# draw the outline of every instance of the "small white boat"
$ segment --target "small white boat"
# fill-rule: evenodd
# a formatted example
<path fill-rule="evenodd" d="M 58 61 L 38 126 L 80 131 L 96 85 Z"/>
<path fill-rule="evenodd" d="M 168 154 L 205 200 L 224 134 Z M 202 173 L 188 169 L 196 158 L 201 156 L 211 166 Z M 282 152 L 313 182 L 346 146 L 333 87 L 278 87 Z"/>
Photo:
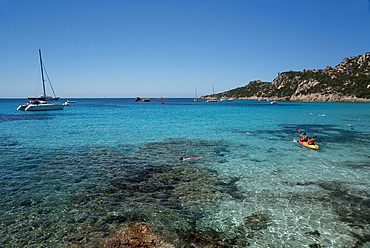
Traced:
<path fill-rule="evenodd" d="M 64 104 L 63 102 L 63 106 L 69 106 L 70 104 L 67 100 Z"/>
<path fill-rule="evenodd" d="M 30 111 L 38 111 L 57 110 L 61 110 L 65 107 L 57 102 L 60 98 L 56 96 L 50 81 L 49 79 L 48 81 L 52 90 L 54 94 L 54 97 L 50 96 L 47 96 L 45 86 L 44 70 L 44 66 L 42 62 L 41 51 L 39 48 L 40 65 L 41 67 L 42 82 L 43 88 L 43 93 L 41 96 L 37 97 L 29 97 L 29 103 L 22 104 L 18 106 L 17 110 Z"/>
<path fill-rule="evenodd" d="M 72 100 L 67 100 L 66 103 L 76 103 L 76 101 Z"/>
<path fill-rule="evenodd" d="M 227 97 L 223 97 L 219 100 L 224 101 L 232 101 L 234 100 Z"/>
<path fill-rule="evenodd" d="M 272 104 L 276 104 L 278 103 L 274 100 L 273 100 L 269 103 Z"/>

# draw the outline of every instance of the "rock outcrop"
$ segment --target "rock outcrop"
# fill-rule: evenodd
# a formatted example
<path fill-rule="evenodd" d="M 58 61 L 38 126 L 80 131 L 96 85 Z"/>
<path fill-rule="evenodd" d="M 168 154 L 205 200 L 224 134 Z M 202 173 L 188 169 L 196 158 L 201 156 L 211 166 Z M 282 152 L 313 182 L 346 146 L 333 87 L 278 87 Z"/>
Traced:
<path fill-rule="evenodd" d="M 174 247 L 212 248 L 216 247 L 221 248 L 230 248 L 232 246 L 221 239 L 216 232 L 200 233 L 185 233 L 181 236 L 181 240 L 177 240 L 176 244 L 165 242 L 162 237 L 152 231 L 152 226 L 144 222 L 131 222 L 117 232 L 117 234 L 106 239 L 103 243 L 99 242 L 88 244 L 85 246 L 69 246 L 66 248 L 89 248 L 93 247 L 114 248 L 176 248 Z"/>
<path fill-rule="evenodd" d="M 142 99 L 139 97 L 135 97 L 137 98 L 133 101 L 136 102 L 150 102 L 150 99 L 148 98 Z"/>
<path fill-rule="evenodd" d="M 341 63 L 334 67 L 327 66 L 325 69 L 313 69 L 315 70 L 306 69 L 299 72 L 295 71 L 290 71 L 281 73 L 271 82 L 263 82 L 259 80 L 249 82 L 246 86 L 242 87 L 218 94 L 200 97 L 208 99 L 212 97 L 215 98 L 227 97 L 235 99 L 256 100 L 265 100 L 270 99 L 292 101 L 314 101 L 353 102 L 370 102 L 370 52 L 362 55 L 344 59 Z"/>
<path fill-rule="evenodd" d="M 107 239 L 104 244 L 104 248 L 134 248 L 138 247 L 155 248 L 174 248 L 174 246 L 170 244 L 165 243 L 159 235 L 155 234 L 152 230 L 152 225 L 149 225 L 143 222 L 133 222 L 126 225 L 128 226 L 118 231 L 117 235 Z"/>

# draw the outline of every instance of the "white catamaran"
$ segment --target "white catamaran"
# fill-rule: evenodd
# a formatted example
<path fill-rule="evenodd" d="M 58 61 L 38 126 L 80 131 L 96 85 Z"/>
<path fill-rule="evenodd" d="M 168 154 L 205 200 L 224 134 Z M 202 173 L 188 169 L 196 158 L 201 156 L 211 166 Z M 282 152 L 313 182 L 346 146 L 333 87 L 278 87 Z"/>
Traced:
<path fill-rule="evenodd" d="M 36 111 L 57 110 L 61 110 L 65 107 L 57 102 L 59 98 L 59 97 L 56 96 L 54 90 L 47 74 L 48 73 L 46 73 L 50 87 L 53 91 L 54 97 L 50 96 L 47 96 L 46 91 L 45 85 L 44 70 L 45 69 L 42 60 L 41 54 L 41 50 L 39 48 L 39 53 L 41 70 L 43 93 L 41 96 L 37 97 L 28 97 L 29 101 L 29 103 L 21 104 L 17 109 L 17 110 L 30 111 Z"/>

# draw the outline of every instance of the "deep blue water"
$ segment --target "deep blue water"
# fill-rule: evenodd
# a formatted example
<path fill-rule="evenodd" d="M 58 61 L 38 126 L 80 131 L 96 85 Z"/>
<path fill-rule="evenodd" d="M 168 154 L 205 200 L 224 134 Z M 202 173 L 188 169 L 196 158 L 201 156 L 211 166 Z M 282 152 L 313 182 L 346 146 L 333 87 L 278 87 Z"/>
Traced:
<path fill-rule="evenodd" d="M 204 100 L 182 99 L 151 99 L 151 103 L 134 103 L 132 99 L 81 99 L 60 111 L 40 112 L 24 112 L 15 110 L 24 99 L 0 99 L 0 247 L 65 247 L 69 245 L 89 245 L 110 235 L 131 221 L 144 221 L 153 225 L 153 230 L 178 247 L 185 247 L 191 236 L 206 234 L 237 247 L 307 247 L 312 244 L 320 244 L 324 247 L 370 247 L 369 232 L 370 201 L 369 197 L 370 135 L 370 103 L 323 103 L 279 102 L 275 106 L 265 101 L 241 101 L 208 103 Z M 299 136 L 297 128 L 309 135 L 317 135 L 318 151 L 306 148 L 297 143 Z M 198 160 L 180 161 L 179 157 L 203 157 Z M 265 217 L 259 222 L 253 221 L 252 215 Z M 316 229 L 320 235 L 311 234 Z"/>

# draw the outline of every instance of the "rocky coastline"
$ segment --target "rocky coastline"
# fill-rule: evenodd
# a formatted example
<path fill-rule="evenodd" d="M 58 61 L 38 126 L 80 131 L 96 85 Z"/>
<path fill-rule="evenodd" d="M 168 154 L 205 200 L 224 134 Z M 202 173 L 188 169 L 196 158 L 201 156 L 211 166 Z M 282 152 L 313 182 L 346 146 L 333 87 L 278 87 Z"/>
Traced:
<path fill-rule="evenodd" d="M 330 94 L 326 95 L 318 94 L 311 94 L 307 95 L 300 95 L 289 97 L 260 97 L 256 96 L 248 97 L 233 97 L 229 99 L 236 100 L 248 100 L 267 101 L 271 100 L 280 101 L 287 101 L 308 102 L 370 102 L 370 99 L 362 98 L 358 98 L 354 96 L 344 96 L 340 94 Z M 211 97 L 205 97 L 201 99 L 211 99 Z"/>
<path fill-rule="evenodd" d="M 206 99 L 227 97 L 236 100 L 265 100 L 288 101 L 325 102 L 370 102 L 370 52 L 362 55 L 344 59 L 341 63 L 334 67 L 327 66 L 325 69 L 305 69 L 301 71 L 290 71 L 281 73 L 271 82 L 263 82 L 260 80 L 251 81 L 245 86 L 234 89 L 224 92 L 212 95 L 207 95 L 199 98 Z"/>

